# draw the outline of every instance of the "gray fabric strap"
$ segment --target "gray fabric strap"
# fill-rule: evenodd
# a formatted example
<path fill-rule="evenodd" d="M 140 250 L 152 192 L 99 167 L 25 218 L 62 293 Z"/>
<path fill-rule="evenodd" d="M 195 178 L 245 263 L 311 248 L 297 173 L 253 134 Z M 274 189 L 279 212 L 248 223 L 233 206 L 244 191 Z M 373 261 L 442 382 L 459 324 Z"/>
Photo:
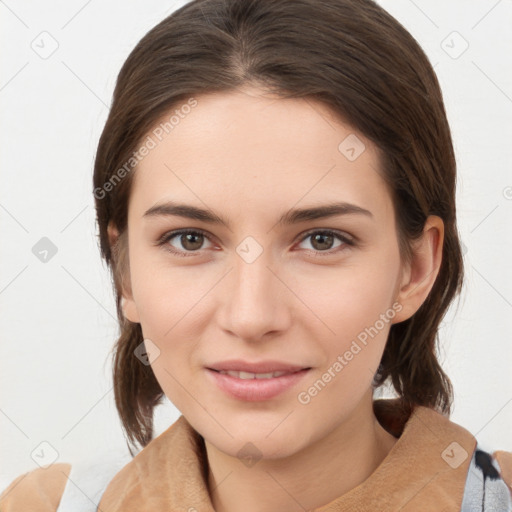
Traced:
<path fill-rule="evenodd" d="M 133 457 L 122 450 L 105 454 L 101 458 L 88 459 L 80 461 L 72 466 L 57 512 L 96 512 L 98 505 L 107 486 L 112 479 Z"/>
<path fill-rule="evenodd" d="M 508 512 L 512 512 L 512 499 L 511 494 L 506 484 L 501 477 L 501 470 L 497 461 L 490 456 L 494 450 L 484 449 L 477 443 L 472 459 L 469 466 L 462 503 L 461 512 L 488 512 L 493 511 Z"/>

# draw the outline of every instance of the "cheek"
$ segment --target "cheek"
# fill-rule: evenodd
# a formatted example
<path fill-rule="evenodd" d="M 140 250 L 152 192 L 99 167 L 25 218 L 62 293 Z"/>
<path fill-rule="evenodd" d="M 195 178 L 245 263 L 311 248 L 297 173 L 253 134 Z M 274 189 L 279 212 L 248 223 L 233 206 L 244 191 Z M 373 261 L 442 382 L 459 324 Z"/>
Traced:
<path fill-rule="evenodd" d="M 306 298 L 305 302 L 312 312 L 325 323 L 334 338 L 348 339 L 356 336 L 367 327 L 374 324 L 392 306 L 398 268 L 391 268 L 386 269 L 381 266 L 375 267 L 367 266 L 354 266 L 331 271 L 323 276 L 318 274 L 310 279 L 299 280 L 300 287 L 297 294 Z"/>
<path fill-rule="evenodd" d="M 311 379 L 302 386 L 298 401 L 308 414 L 308 418 L 323 418 L 326 422 L 330 421 L 332 412 L 329 412 L 334 404 L 339 414 L 352 409 L 369 388 L 379 365 L 391 325 L 396 312 L 392 305 L 392 281 L 381 274 L 372 276 L 370 272 L 360 273 L 354 271 L 347 274 L 346 278 L 323 288 L 325 293 L 309 294 L 311 304 L 324 323 L 316 322 L 318 326 L 313 334 L 318 341 L 323 353 L 323 363 L 315 372 Z"/>
<path fill-rule="evenodd" d="M 317 318 L 307 323 L 314 328 L 310 334 L 313 339 L 322 340 L 321 345 L 324 355 L 322 367 L 317 374 L 330 373 L 324 377 L 329 382 L 328 387 L 338 396 L 348 396 L 352 393 L 367 388 L 377 370 L 396 311 L 393 307 L 393 300 L 399 265 L 391 258 L 387 267 L 383 257 L 380 262 L 340 269 L 329 276 L 307 282 L 302 280 L 301 296 L 307 297 L 307 304 Z M 326 400 L 329 393 L 323 395 Z"/>
<path fill-rule="evenodd" d="M 206 278 L 204 271 L 200 272 L 192 267 L 172 267 L 160 253 L 160 248 L 158 252 L 134 248 L 133 255 L 130 262 L 133 294 L 145 336 L 163 340 L 171 339 L 176 336 L 175 332 L 190 324 L 191 317 L 198 314 L 198 310 L 201 306 L 201 299 L 211 287 L 210 279 Z"/>
<path fill-rule="evenodd" d="M 206 283 L 199 285 L 201 281 L 183 271 L 183 269 L 172 271 L 168 266 L 164 267 L 153 258 L 153 264 L 147 264 L 149 257 L 136 249 L 131 260 L 132 289 L 144 338 L 155 344 L 158 350 L 158 355 L 150 364 L 157 380 L 168 399 L 181 411 L 186 411 L 190 406 L 188 396 L 183 390 L 193 389 L 194 377 L 192 370 L 196 368 L 192 359 L 197 346 L 199 324 L 193 320 L 200 316 L 201 298 L 205 294 Z"/>

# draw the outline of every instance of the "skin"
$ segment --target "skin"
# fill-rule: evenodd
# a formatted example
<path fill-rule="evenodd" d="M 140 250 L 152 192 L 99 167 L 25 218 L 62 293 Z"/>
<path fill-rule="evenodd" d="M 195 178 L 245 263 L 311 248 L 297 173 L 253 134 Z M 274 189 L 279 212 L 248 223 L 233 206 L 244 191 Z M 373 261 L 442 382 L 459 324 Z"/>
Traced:
<path fill-rule="evenodd" d="M 167 397 L 205 439 L 209 466 L 208 484 L 216 511 L 301 511 L 326 504 L 363 482 L 387 456 L 396 441 L 378 422 L 373 414 L 371 381 L 381 359 L 391 324 L 409 318 L 425 300 L 436 278 L 441 260 L 443 221 L 430 216 L 409 264 L 400 260 L 393 202 L 379 171 L 379 155 L 375 146 L 364 136 L 334 116 L 326 106 L 308 99 L 279 99 L 254 88 L 197 96 L 198 104 L 137 166 L 128 212 L 129 260 L 128 286 L 124 293 L 124 312 L 129 321 L 141 323 L 143 333 L 161 352 L 150 366 Z M 313 368 L 298 385 L 269 400 L 252 402 L 232 398 L 213 384 L 204 367 L 210 362 L 237 358 L 252 361 L 274 359 Z M 395 304 L 400 310 L 307 405 L 299 402 L 298 395 L 319 379 L 365 328 L 371 326 Z M 320 205 L 343 200 L 369 210 L 372 215 L 350 214 L 281 226 L 276 222 L 286 210 Z M 170 199 L 213 211 L 229 221 L 231 228 L 176 216 L 144 218 L 144 212 L 156 204 Z M 321 245 L 305 233 L 312 229 L 334 229 L 357 240 L 352 247 L 335 237 Z M 161 246 L 155 244 L 163 234 L 182 228 L 200 228 L 208 233 L 191 244 L 178 235 Z M 365 143 L 365 151 L 351 162 L 337 148 L 350 133 Z M 264 250 L 256 260 L 248 264 L 235 250 L 248 235 Z M 250 441 L 262 458 L 249 468 L 236 454 Z M 118 235 L 114 225 L 108 226 L 112 244 Z M 166 250 L 166 245 L 190 256 L 181 257 Z"/>

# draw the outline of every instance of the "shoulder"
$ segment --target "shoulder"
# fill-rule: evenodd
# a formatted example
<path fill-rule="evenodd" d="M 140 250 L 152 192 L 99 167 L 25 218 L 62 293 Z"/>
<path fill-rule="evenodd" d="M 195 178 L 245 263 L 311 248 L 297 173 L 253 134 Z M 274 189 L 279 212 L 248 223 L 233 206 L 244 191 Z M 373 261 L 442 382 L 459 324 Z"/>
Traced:
<path fill-rule="evenodd" d="M 39 512 L 55 512 L 58 507 L 68 479 L 68 476 L 71 470 L 71 464 L 65 463 L 56 463 L 42 468 L 38 468 L 23 474 L 19 476 L 8 485 L 3 491 L 0 496 L 0 512 L 18 512 L 26 510 L 36 510 Z"/>
<path fill-rule="evenodd" d="M 118 471 L 133 458 L 123 450 L 112 449 L 76 461 L 72 464 L 66 463 L 55 463 L 46 467 L 35 469 L 19 476 L 7 486 L 0 495 L 0 512 L 19 512 L 29 510 L 41 512 L 74 511 L 72 512 L 95 510 L 105 488 Z"/>

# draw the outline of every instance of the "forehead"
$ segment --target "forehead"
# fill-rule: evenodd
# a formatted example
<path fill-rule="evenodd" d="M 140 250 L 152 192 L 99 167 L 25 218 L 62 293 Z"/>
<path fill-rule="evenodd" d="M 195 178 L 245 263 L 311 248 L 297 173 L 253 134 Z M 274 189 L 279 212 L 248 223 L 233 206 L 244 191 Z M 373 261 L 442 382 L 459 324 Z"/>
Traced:
<path fill-rule="evenodd" d="M 140 218 L 147 208 L 164 199 L 178 199 L 196 205 L 239 215 L 241 210 L 282 213 L 283 205 L 291 207 L 300 202 L 299 206 L 344 200 L 366 207 L 389 209 L 391 199 L 385 183 L 380 175 L 378 151 L 369 140 L 341 120 L 326 106 L 308 98 L 285 99 L 265 94 L 258 90 L 246 88 L 238 91 L 194 96 L 195 106 L 183 108 L 178 104 L 165 114 L 145 138 L 146 143 L 151 139 L 151 148 L 137 166 L 131 193 L 130 207 Z"/>

